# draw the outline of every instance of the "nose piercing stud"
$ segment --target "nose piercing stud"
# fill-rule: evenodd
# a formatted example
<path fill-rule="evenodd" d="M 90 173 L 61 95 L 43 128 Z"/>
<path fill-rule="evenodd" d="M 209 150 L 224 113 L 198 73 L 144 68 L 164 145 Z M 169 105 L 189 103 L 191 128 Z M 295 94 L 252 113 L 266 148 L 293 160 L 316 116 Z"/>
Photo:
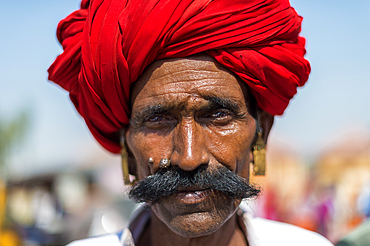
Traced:
<path fill-rule="evenodd" d="M 150 157 L 148 160 L 149 165 L 150 164 L 154 164 L 154 159 Z"/>
<path fill-rule="evenodd" d="M 160 168 L 168 168 L 170 165 L 170 160 L 166 158 L 164 158 L 160 160 L 159 165 Z"/>

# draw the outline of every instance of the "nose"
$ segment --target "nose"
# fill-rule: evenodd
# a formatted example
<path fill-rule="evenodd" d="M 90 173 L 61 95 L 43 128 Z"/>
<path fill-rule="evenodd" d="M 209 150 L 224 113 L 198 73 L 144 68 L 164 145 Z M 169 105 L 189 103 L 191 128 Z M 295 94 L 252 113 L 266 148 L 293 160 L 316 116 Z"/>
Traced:
<path fill-rule="evenodd" d="M 173 139 L 174 146 L 173 153 L 171 157 L 171 164 L 176 165 L 180 168 L 185 171 L 190 171 L 194 170 L 199 166 L 203 164 L 208 164 L 209 160 L 209 155 L 206 146 L 206 138 L 204 130 L 201 125 L 192 120 L 183 121 L 174 132 Z"/>

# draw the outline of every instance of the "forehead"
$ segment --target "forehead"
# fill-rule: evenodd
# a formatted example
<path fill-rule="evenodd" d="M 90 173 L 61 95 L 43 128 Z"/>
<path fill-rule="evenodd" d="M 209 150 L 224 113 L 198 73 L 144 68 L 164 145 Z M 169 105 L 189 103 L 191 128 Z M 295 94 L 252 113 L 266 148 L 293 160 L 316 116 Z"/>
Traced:
<path fill-rule="evenodd" d="M 143 74 L 133 85 L 131 95 L 131 104 L 133 106 L 139 102 L 144 104 L 152 102 L 152 100 L 173 101 L 191 97 L 218 97 L 244 101 L 247 94 L 246 86 L 233 74 L 210 57 L 202 55 L 189 58 L 170 59 L 158 61 L 149 66 Z"/>

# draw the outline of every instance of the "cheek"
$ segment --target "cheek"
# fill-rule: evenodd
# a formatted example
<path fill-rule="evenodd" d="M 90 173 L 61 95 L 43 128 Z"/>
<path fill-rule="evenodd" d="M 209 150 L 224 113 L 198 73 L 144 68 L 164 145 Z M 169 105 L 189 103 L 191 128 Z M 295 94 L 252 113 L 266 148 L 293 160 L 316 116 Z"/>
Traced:
<path fill-rule="evenodd" d="M 127 136 L 127 141 L 128 145 L 134 156 L 138 167 L 139 178 L 141 179 L 149 175 L 154 174 L 154 172 L 159 163 L 162 158 L 167 158 L 170 156 L 171 152 L 169 137 L 158 137 L 158 135 L 152 134 L 147 134 L 139 132 L 130 131 Z M 148 161 L 149 158 L 153 158 L 155 164 L 149 164 Z"/>
<path fill-rule="evenodd" d="M 214 131 L 210 130 L 207 135 L 208 142 L 211 146 L 209 148 L 213 155 L 219 163 L 226 165 L 232 170 L 236 171 L 237 173 L 241 173 L 245 169 L 245 165 L 249 167 L 250 159 L 250 153 L 251 145 L 253 138 L 253 133 L 251 133 L 255 131 L 250 131 L 251 128 L 236 124 L 232 131 L 227 131 L 227 134 L 223 131 Z"/>

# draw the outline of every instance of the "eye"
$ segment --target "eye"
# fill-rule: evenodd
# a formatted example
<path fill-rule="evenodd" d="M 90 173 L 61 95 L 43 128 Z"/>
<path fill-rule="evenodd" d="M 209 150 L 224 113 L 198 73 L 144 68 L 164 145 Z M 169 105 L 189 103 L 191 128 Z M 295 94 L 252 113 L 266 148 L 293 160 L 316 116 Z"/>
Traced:
<path fill-rule="evenodd" d="M 208 122 L 215 125 L 219 125 L 221 126 L 229 124 L 234 118 L 234 114 L 229 110 L 225 109 L 218 109 L 220 110 L 215 110 L 215 111 L 211 113 L 206 115 L 206 117 L 205 117 Z"/>
<path fill-rule="evenodd" d="M 165 117 L 161 116 L 152 116 L 148 118 L 147 121 L 150 122 L 158 122 L 166 120 Z"/>
<path fill-rule="evenodd" d="M 213 119 L 214 118 L 217 118 L 218 119 L 230 116 L 231 115 L 227 112 L 223 111 L 219 111 L 212 114 Z"/>
<path fill-rule="evenodd" d="M 161 128 L 169 126 L 171 126 L 174 124 L 176 124 L 176 120 L 172 117 L 168 115 L 151 115 L 144 120 L 144 124 L 146 127 L 153 128 Z"/>

